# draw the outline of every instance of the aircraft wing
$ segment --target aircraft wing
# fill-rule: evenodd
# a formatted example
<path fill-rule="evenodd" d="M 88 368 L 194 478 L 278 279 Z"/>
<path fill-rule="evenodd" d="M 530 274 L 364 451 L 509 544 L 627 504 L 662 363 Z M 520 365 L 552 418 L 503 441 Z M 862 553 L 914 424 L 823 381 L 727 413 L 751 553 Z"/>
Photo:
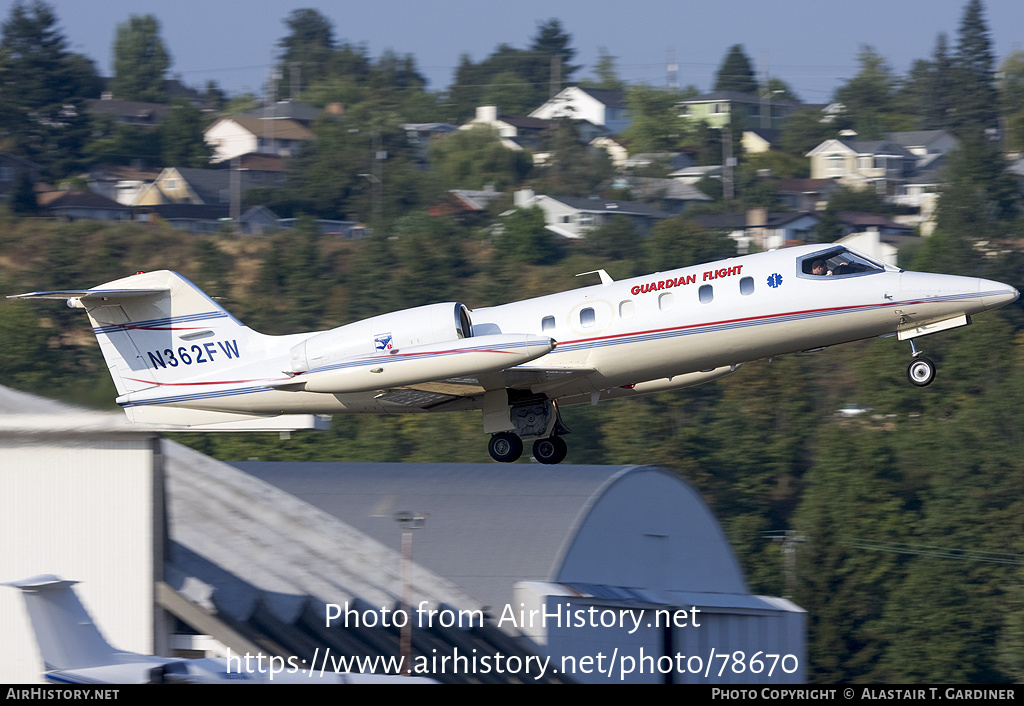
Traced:
<path fill-rule="evenodd" d="M 381 402 L 425 409 L 430 409 L 444 405 L 462 408 L 465 404 L 456 404 L 481 395 L 488 390 L 508 388 L 543 392 L 574 383 L 579 383 L 588 375 L 596 371 L 591 367 L 560 367 L 518 366 L 513 368 L 477 375 L 448 378 L 411 384 L 386 390 L 377 397 Z"/>

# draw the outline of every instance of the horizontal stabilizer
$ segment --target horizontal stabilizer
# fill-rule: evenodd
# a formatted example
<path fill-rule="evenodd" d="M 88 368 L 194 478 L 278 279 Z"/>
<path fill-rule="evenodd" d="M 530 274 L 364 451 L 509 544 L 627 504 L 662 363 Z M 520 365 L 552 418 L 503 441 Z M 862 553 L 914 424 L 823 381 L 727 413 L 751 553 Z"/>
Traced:
<path fill-rule="evenodd" d="M 96 302 L 108 302 L 112 303 L 146 296 L 163 295 L 170 291 L 169 286 L 160 288 L 138 289 L 108 289 L 66 290 L 42 291 L 8 296 L 9 299 L 75 299 L 85 304 L 92 304 Z"/>

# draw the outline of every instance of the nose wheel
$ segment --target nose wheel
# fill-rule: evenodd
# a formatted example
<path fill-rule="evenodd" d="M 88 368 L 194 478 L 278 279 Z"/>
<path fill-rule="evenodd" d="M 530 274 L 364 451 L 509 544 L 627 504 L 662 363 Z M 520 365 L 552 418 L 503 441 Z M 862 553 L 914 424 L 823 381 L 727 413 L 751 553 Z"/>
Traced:
<path fill-rule="evenodd" d="M 915 386 L 922 387 L 929 385 L 934 380 L 936 372 L 934 364 L 931 360 L 922 357 L 914 360 L 909 364 L 907 371 L 907 375 L 910 382 Z"/>
<path fill-rule="evenodd" d="M 908 380 L 915 386 L 922 387 L 929 385 L 934 380 L 936 373 L 936 369 L 934 363 L 928 358 L 921 357 L 921 352 L 917 350 L 913 340 L 910 340 L 913 358 L 915 359 L 909 364 L 907 371 Z"/>

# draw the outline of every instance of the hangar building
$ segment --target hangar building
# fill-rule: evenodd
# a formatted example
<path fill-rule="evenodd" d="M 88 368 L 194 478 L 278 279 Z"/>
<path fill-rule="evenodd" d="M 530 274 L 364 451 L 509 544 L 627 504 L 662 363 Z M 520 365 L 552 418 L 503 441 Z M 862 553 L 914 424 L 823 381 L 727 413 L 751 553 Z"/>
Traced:
<path fill-rule="evenodd" d="M 327 645 L 338 654 L 372 657 L 397 654 L 397 630 L 374 625 L 324 625 L 327 605 L 346 606 L 377 622 L 398 607 L 402 589 L 400 534 L 394 512 L 408 510 L 430 514 L 423 529 L 415 533 L 410 615 L 416 627 L 418 605 L 439 618 L 436 624 L 413 631 L 413 653 L 419 657 L 463 655 L 550 656 L 550 671 L 433 673 L 442 681 L 610 681 L 585 661 L 617 649 L 621 661 L 612 682 L 756 682 L 731 670 L 699 676 L 657 659 L 677 653 L 711 662 L 711 649 L 793 655 L 786 669 L 760 681 L 779 683 L 804 680 L 804 611 L 784 599 L 751 596 L 721 529 L 695 490 L 666 470 L 643 466 L 626 467 L 517 464 L 301 464 L 241 463 L 234 468 L 162 438 L 159 430 L 126 424 L 122 415 L 87 412 L 0 388 L 0 583 L 48 572 L 79 581 L 80 598 L 112 645 L 142 653 L 223 656 L 226 649 L 306 656 Z M 26 615 L 15 590 L 0 588 L 0 681 L 37 681 L 42 669 Z M 518 619 L 529 612 L 599 616 L 619 624 Z M 448 615 L 488 613 L 484 625 L 441 625 L 445 609 Z M 662 615 L 675 617 L 674 625 L 658 625 Z M 625 655 L 639 661 L 627 673 Z"/>

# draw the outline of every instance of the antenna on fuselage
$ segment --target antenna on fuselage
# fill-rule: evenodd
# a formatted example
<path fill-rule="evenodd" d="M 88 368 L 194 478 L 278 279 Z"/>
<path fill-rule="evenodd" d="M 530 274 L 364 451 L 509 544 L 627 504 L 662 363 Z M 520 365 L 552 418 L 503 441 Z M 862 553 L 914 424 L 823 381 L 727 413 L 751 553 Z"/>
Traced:
<path fill-rule="evenodd" d="M 598 274 L 600 278 L 601 282 L 603 286 L 607 286 L 612 285 L 614 281 L 603 268 L 598 270 L 590 271 L 576 274 L 577 277 L 586 275 L 591 274 Z"/>

